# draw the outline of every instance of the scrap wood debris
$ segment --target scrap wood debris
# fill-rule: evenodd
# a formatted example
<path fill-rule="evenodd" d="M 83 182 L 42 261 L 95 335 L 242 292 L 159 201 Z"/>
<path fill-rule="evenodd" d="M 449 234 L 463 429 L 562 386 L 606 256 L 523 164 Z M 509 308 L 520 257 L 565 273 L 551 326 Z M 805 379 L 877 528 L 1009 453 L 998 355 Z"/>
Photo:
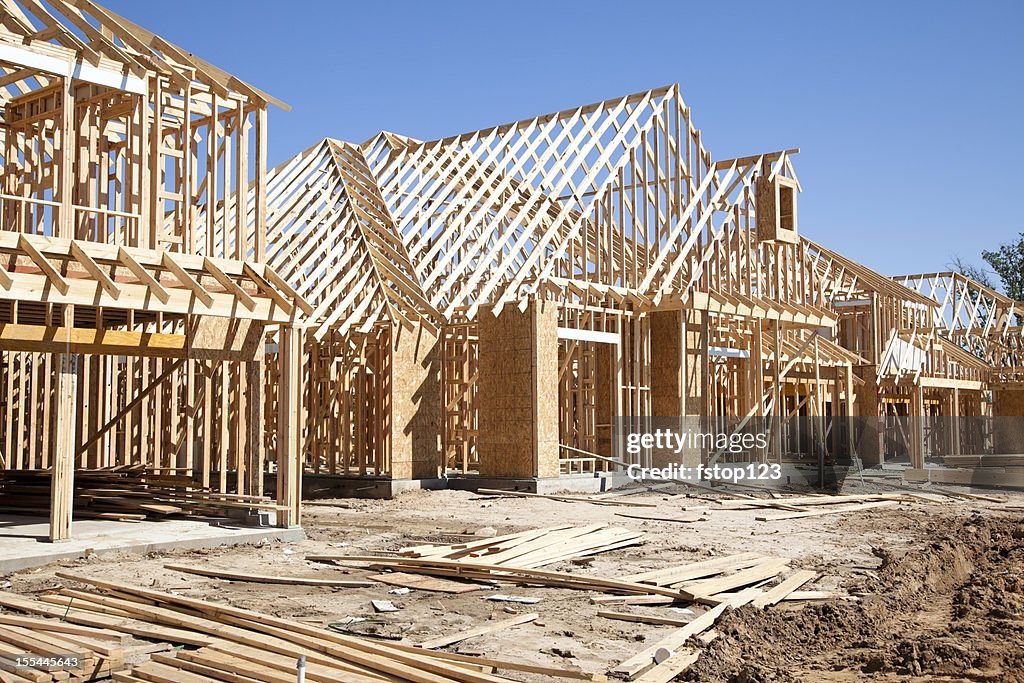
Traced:
<path fill-rule="evenodd" d="M 641 572 L 621 577 L 604 577 L 590 574 L 552 571 L 506 564 L 496 565 L 478 562 L 466 555 L 457 560 L 440 557 L 386 557 L 367 555 L 333 556 L 306 556 L 309 561 L 368 563 L 374 568 L 443 577 L 593 591 L 615 595 L 611 599 L 633 604 L 662 605 L 689 603 L 706 605 L 705 612 L 689 620 L 604 611 L 597 614 L 610 618 L 677 626 L 676 630 L 655 644 L 614 667 L 610 673 L 627 679 L 649 683 L 669 681 L 697 661 L 700 652 L 685 648 L 690 638 L 705 634 L 726 610 L 746 605 L 762 608 L 798 598 L 810 600 L 838 597 L 828 592 L 799 590 L 819 577 L 813 570 L 792 570 L 789 559 L 747 552 Z M 489 633 L 507 625 L 501 622 L 462 633 L 424 641 L 423 646 L 441 647 L 476 634 Z M 507 626 L 520 623 L 512 619 Z"/>
<path fill-rule="evenodd" d="M 524 568 L 535 568 L 562 561 L 576 559 L 640 543 L 645 533 L 605 524 L 596 524 L 580 527 L 566 525 L 530 530 L 473 541 L 448 545 L 421 545 L 401 548 L 399 554 L 406 557 L 463 560 L 494 565 L 504 565 L 509 564 Z"/>
<path fill-rule="evenodd" d="M 122 683 L 251 679 L 276 683 L 294 679 L 296 658 L 301 655 L 308 659 L 307 678 L 317 681 L 366 681 L 407 680 L 440 683 L 451 681 L 483 683 L 511 680 L 493 672 L 503 670 L 539 673 L 551 678 L 606 680 L 605 675 L 445 652 L 440 649 L 471 638 L 525 625 L 539 618 L 535 611 L 410 643 L 366 639 L 334 630 L 230 606 L 96 578 L 58 572 L 57 578 L 89 585 L 98 593 L 64 588 L 36 599 L 0 592 L 0 606 L 33 616 L 24 618 L 50 625 L 30 628 L 36 650 L 43 653 L 60 639 L 81 638 L 78 649 L 63 649 L 81 655 L 88 665 Z M 667 610 L 664 616 L 634 615 L 627 611 L 598 611 L 597 616 L 673 627 L 664 637 L 609 670 L 611 675 L 648 683 L 667 682 L 697 662 L 700 651 L 691 645 L 691 638 L 713 639 L 713 626 L 725 611 L 745 605 L 764 607 L 795 598 L 822 599 L 833 594 L 803 589 L 819 575 L 813 570 L 793 570 L 788 559 L 749 552 L 712 558 L 615 577 L 515 566 L 516 556 L 540 562 L 537 549 L 546 548 L 548 557 L 560 556 L 562 544 L 596 534 L 603 539 L 612 528 L 597 524 L 592 527 L 554 527 L 440 548 L 458 558 L 445 557 L 311 556 L 307 560 L 365 563 L 428 581 L 457 578 L 587 590 L 649 606 L 689 604 L 694 613 Z M 129 636 L 191 646 L 194 650 L 155 653 L 144 663 L 129 667 L 115 656 Z M 7 624 L 0 613 L 0 644 L 8 631 L 18 635 L 19 624 Z M 511 549 L 517 550 L 495 565 L 477 560 Z M 40 669 L 29 680 L 42 682 L 55 679 Z M 424 549 L 403 549 L 410 554 Z"/>
<path fill-rule="evenodd" d="M 295 681 L 297 657 L 306 658 L 306 679 L 325 682 L 379 683 L 396 679 L 429 683 L 491 683 L 513 680 L 490 672 L 495 669 L 538 673 L 554 678 L 603 681 L 607 677 L 575 670 L 452 654 L 389 642 L 372 641 L 259 612 L 76 574 L 58 573 L 59 578 L 92 586 L 98 593 L 66 589 L 38 600 L 0 592 L 0 605 L 32 615 L 31 619 L 77 630 L 82 623 L 102 630 L 104 636 L 119 638 L 126 634 L 199 647 L 194 650 L 152 655 L 150 660 L 127 671 L 113 671 L 113 680 L 124 683 L 147 681 L 193 682 L 219 680 Z M 89 641 L 89 649 L 79 645 L 69 651 L 84 654 L 106 651 L 112 654 L 94 660 L 113 661 L 118 645 L 104 646 L 100 635 Z M 36 640 L 32 652 L 53 652 L 38 630 L 31 632 Z M 53 680 L 41 669 L 34 669 L 33 682 Z M 46 620 L 39 617 L 58 617 L 64 621 Z M 66 640 L 69 634 L 64 633 L 58 638 Z M 48 641 L 59 637 L 46 635 Z"/>
<path fill-rule="evenodd" d="M 544 494 L 526 492 L 510 490 L 479 488 L 476 493 L 490 497 L 517 497 L 546 499 L 564 502 L 579 502 L 607 506 L 640 507 L 658 507 L 653 503 L 648 503 L 618 500 L 613 497 L 593 496 L 593 497 L 574 495 Z"/>
<path fill-rule="evenodd" d="M 236 582 L 337 587 L 367 587 L 375 585 L 372 581 L 349 579 L 332 579 L 312 577 L 280 576 L 223 570 L 200 567 L 168 564 L 163 567 L 169 570 L 211 578 L 221 579 Z"/>
<path fill-rule="evenodd" d="M 189 476 L 167 473 L 157 473 L 141 464 L 106 468 L 76 470 L 74 477 L 74 517 L 132 521 L 173 516 L 227 516 L 231 510 L 280 509 L 269 497 L 210 492 Z M 49 514 L 52 471 L 42 470 L 0 470 L 0 511 L 21 514 Z"/>

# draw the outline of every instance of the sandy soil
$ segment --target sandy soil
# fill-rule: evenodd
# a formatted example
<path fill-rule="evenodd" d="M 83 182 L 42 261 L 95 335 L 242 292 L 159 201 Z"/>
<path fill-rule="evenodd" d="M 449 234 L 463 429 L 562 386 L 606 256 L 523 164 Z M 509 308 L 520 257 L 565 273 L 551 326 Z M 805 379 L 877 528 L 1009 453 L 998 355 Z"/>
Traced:
<path fill-rule="evenodd" d="M 598 618 L 589 592 L 537 587 L 503 587 L 501 592 L 541 598 L 536 605 L 504 605 L 486 601 L 487 591 L 453 595 L 417 591 L 395 596 L 385 584 L 367 588 L 333 588 L 235 583 L 166 571 L 164 563 L 203 564 L 215 568 L 293 576 L 360 577 L 367 572 L 305 562 L 304 555 L 390 551 L 419 542 L 456 542 L 488 526 L 499 534 L 554 524 L 606 522 L 647 532 L 644 544 L 601 554 L 586 562 L 563 563 L 550 568 L 612 577 L 731 553 L 754 551 L 790 558 L 792 567 L 818 570 L 821 578 L 804 589 L 839 590 L 861 600 L 782 604 L 763 611 L 748 607 L 725 615 L 716 628 L 720 633 L 685 679 L 699 681 L 776 681 L 931 680 L 1024 681 L 1024 514 L 989 502 L 952 500 L 942 504 L 915 503 L 857 513 L 772 522 L 755 522 L 755 511 L 724 511 L 706 498 L 650 492 L 625 499 L 657 503 L 657 508 L 619 508 L 538 499 L 486 498 L 465 491 L 412 492 L 390 501 L 338 501 L 339 507 L 305 506 L 307 541 L 136 556 L 112 555 L 66 562 L 5 577 L 19 593 L 36 593 L 61 586 L 53 571 L 63 569 L 214 600 L 320 625 L 363 616 L 380 621 L 359 627 L 416 642 L 531 610 L 541 614 L 537 621 L 454 645 L 453 650 L 601 673 L 665 636 L 672 628 Z M 703 511 L 702 521 L 684 524 L 615 516 L 616 511 L 670 515 Z M 370 599 L 389 599 L 401 610 L 387 615 L 374 614 Z M 619 610 L 686 617 L 665 607 L 615 607 Z M 1010 505 L 1024 505 L 1024 494 L 1005 494 Z M 504 674 L 525 681 L 546 680 L 530 674 Z"/>

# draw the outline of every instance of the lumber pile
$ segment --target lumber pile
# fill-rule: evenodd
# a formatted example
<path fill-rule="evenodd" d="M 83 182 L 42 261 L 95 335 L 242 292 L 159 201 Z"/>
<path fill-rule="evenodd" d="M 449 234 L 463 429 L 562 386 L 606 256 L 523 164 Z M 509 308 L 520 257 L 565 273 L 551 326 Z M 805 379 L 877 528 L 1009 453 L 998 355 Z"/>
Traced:
<path fill-rule="evenodd" d="M 604 524 L 595 524 L 589 526 L 575 527 L 568 525 L 537 529 L 473 541 L 448 545 L 421 545 L 402 548 L 398 554 L 411 558 L 427 558 L 473 562 L 478 564 L 509 565 L 524 568 L 535 568 L 567 560 L 576 559 L 640 543 L 644 533 Z"/>
<path fill-rule="evenodd" d="M 109 678 L 111 674 L 125 668 L 124 646 L 128 639 L 124 634 L 106 629 L 66 623 L 58 619 L 0 614 L 0 680 L 21 683 L 28 681 L 35 683 L 46 683 L 50 681 L 89 681 Z"/>
<path fill-rule="evenodd" d="M 37 600 L 0 592 L 0 605 L 33 616 L 34 621 L 47 616 L 63 615 L 65 628 L 79 629 L 75 624 L 99 624 L 113 635 L 130 634 L 198 648 L 193 650 L 152 654 L 150 660 L 127 671 L 111 671 L 113 680 L 128 683 L 143 681 L 193 683 L 212 680 L 279 683 L 295 682 L 298 657 L 306 658 L 305 676 L 309 681 L 328 682 L 377 683 L 399 680 L 421 683 L 496 683 L 513 680 L 492 672 L 496 669 L 531 672 L 549 677 L 605 681 L 604 676 L 563 669 L 448 653 L 397 643 L 366 640 L 268 614 L 111 581 L 60 572 L 59 578 L 88 585 L 99 592 L 65 589 Z"/>
<path fill-rule="evenodd" d="M 75 471 L 73 516 L 80 518 L 95 518 L 128 521 L 176 516 L 226 516 L 231 509 L 279 509 L 269 497 L 216 493 L 203 487 L 191 477 L 179 474 L 159 473 L 140 465 Z M 51 470 L 0 470 L 0 511 L 19 514 L 49 515 Z"/>

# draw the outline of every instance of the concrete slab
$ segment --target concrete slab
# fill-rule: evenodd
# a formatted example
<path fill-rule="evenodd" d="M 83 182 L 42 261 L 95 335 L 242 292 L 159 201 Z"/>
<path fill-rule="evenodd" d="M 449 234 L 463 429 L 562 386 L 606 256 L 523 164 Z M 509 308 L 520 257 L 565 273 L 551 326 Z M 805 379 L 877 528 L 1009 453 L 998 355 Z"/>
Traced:
<path fill-rule="evenodd" d="M 390 499 L 403 492 L 422 489 L 437 490 L 448 488 L 444 479 L 422 479 L 402 480 L 378 476 L 337 475 L 304 473 L 302 484 L 302 500 L 309 500 L 343 498 Z M 274 490 L 275 483 L 274 479 L 267 479 L 268 490 Z"/>
<path fill-rule="evenodd" d="M 62 559 L 76 559 L 91 554 L 123 552 L 140 554 L 183 548 L 188 549 L 258 543 L 264 541 L 298 541 L 305 537 L 301 528 L 287 529 L 232 526 L 221 521 L 179 520 L 124 522 L 109 520 L 75 520 L 73 524 L 71 540 L 52 544 L 47 539 L 49 521 L 43 518 L 12 515 L 0 515 L 0 574 L 47 564 Z"/>

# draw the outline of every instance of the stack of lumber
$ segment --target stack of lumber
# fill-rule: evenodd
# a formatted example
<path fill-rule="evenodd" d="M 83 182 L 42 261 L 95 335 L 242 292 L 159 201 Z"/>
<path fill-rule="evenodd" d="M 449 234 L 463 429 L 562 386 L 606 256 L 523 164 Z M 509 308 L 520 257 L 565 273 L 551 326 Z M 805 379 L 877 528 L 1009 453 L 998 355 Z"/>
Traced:
<path fill-rule="evenodd" d="M 77 470 L 74 476 L 74 517 L 114 519 L 125 521 L 186 515 L 223 516 L 231 509 L 279 509 L 268 497 L 215 493 L 205 489 L 189 476 L 157 473 L 138 465 L 91 470 Z M 0 470 L 0 511 L 36 515 L 49 513 L 51 470 Z"/>
<path fill-rule="evenodd" d="M 596 524 L 582 527 L 575 527 L 568 525 L 537 529 L 473 541 L 448 545 L 421 545 L 402 548 L 398 553 L 404 557 L 455 560 L 464 560 L 480 564 L 503 565 L 512 565 L 523 568 L 535 568 L 562 561 L 575 559 L 632 545 L 638 544 L 644 533 L 604 524 Z"/>
<path fill-rule="evenodd" d="M 289 683 L 296 680 L 296 661 L 301 656 L 306 658 L 305 678 L 314 682 L 378 683 L 399 680 L 421 683 L 496 683 L 513 680 L 493 673 L 497 669 L 536 673 L 551 678 L 568 678 L 580 680 L 605 680 L 604 675 L 592 675 L 577 671 L 427 650 L 412 645 L 366 640 L 305 623 L 275 617 L 268 614 L 111 581 L 58 572 L 60 578 L 93 586 L 100 593 L 66 589 L 38 601 L 0 592 L 0 605 L 26 613 L 41 615 L 64 613 L 66 622 L 100 624 L 111 630 L 199 648 L 188 651 L 153 655 L 149 661 L 126 672 L 113 673 L 113 680 L 122 682 L 195 683 L 206 681 Z"/>
<path fill-rule="evenodd" d="M 125 668 L 123 647 L 129 640 L 128 636 L 112 630 L 72 624 L 56 619 L 0 614 L 0 680 L 15 683 L 31 682 L 44 683 L 51 681 L 89 681 L 108 678 L 111 674 Z"/>

